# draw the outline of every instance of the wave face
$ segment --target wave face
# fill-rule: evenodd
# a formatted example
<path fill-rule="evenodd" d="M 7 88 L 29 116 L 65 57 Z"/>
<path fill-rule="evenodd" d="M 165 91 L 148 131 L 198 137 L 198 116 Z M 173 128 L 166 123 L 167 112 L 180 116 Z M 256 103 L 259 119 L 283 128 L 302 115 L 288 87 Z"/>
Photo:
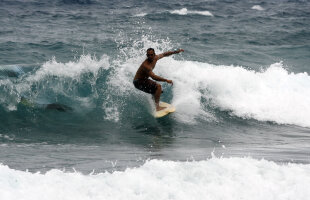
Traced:
<path fill-rule="evenodd" d="M 153 160 L 148 161 L 142 166 L 138 168 L 127 168 L 124 172 L 116 171 L 112 173 L 106 172 L 104 173 L 84 175 L 78 172 L 66 172 L 58 170 L 52 170 L 43 174 L 26 172 L 15 170 L 0 164 L 0 173 L 2 178 L 0 182 L 1 187 L 0 194 L 1 199 L 23 199 L 27 200 L 46 199 L 144 199 L 215 199 L 253 199 L 257 200 L 272 199 L 295 199 L 304 200 L 308 199 L 310 193 L 308 189 L 310 185 L 310 165 L 289 164 L 281 165 L 265 160 L 256 160 L 249 158 L 214 158 L 204 161 L 180 162 Z"/>
<path fill-rule="evenodd" d="M 173 87 L 163 84 L 166 94 L 163 95 L 163 100 L 170 101 L 175 105 L 177 110 L 175 117 L 181 123 L 193 123 L 197 121 L 217 121 L 215 112 L 227 112 L 231 115 L 247 119 L 254 119 L 260 121 L 269 121 L 281 124 L 287 124 L 310 127 L 310 76 L 306 73 L 293 73 L 286 70 L 281 62 L 273 64 L 261 71 L 256 71 L 237 66 L 215 65 L 201 62 L 186 60 L 177 60 L 170 57 L 159 61 L 155 70 L 160 76 L 168 77 L 175 82 Z M 3 119 L 7 112 L 18 111 L 18 106 L 34 108 L 55 103 L 69 106 L 77 112 L 85 110 L 85 112 L 97 111 L 97 115 L 102 116 L 104 119 L 120 123 L 124 123 L 128 116 L 151 115 L 154 109 L 152 101 L 149 96 L 135 89 L 132 84 L 132 78 L 144 55 L 135 50 L 131 53 L 138 56 L 134 58 L 130 57 L 124 60 L 111 60 L 106 54 L 99 59 L 89 55 L 81 56 L 78 60 L 65 63 L 58 62 L 54 59 L 49 61 L 27 73 L 23 73 L 20 67 L 10 69 L 18 78 L 8 78 L 1 80 L 1 106 L 3 110 Z M 143 113 L 136 112 L 135 104 L 146 109 Z M 6 72 L 5 67 L 1 71 Z"/>

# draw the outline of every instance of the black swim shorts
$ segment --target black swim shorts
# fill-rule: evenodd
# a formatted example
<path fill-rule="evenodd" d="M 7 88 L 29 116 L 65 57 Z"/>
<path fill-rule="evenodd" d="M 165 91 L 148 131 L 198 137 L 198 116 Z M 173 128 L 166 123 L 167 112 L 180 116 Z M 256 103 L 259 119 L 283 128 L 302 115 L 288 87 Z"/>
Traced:
<path fill-rule="evenodd" d="M 156 82 L 149 79 L 136 79 L 138 80 L 134 80 L 133 83 L 136 88 L 143 91 L 147 93 L 154 94 L 155 94 L 157 87 L 157 86 Z"/>

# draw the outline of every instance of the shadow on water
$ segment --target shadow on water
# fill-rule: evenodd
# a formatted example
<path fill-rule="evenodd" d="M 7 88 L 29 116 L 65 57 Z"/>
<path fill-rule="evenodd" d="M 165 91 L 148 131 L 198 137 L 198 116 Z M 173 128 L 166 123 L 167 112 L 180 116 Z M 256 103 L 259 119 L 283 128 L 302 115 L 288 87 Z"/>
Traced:
<path fill-rule="evenodd" d="M 166 147 L 170 145 L 174 142 L 176 136 L 175 127 L 176 122 L 175 121 L 171 116 L 167 116 L 162 118 L 156 119 L 152 117 L 145 119 L 142 121 L 135 121 L 131 126 L 131 130 L 134 137 L 130 138 L 132 139 L 131 143 L 149 148 L 152 148 L 153 151 L 159 150 L 164 147 Z"/>
<path fill-rule="evenodd" d="M 139 132 L 145 134 L 157 136 L 168 136 L 172 137 L 175 136 L 173 132 L 173 129 L 175 121 L 172 120 L 170 116 L 165 116 L 167 117 L 164 117 L 152 120 L 153 123 L 147 122 L 138 125 L 133 127 L 135 129 Z"/>

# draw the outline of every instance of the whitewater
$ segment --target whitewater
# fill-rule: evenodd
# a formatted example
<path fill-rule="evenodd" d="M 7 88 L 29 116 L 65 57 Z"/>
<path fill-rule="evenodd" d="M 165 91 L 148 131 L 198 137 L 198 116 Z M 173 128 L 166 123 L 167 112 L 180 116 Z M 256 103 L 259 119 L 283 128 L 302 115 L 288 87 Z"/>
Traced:
<path fill-rule="evenodd" d="M 1 177 L 0 184 L 0 199 L 23 199 L 27 200 L 46 199 L 85 199 L 179 199 L 251 199 L 255 200 L 292 199 L 307 200 L 310 194 L 308 189 L 310 185 L 310 165 L 288 164 L 277 164 L 273 162 L 264 160 L 257 160 L 249 158 L 214 158 L 203 161 L 193 161 L 183 162 L 156 160 L 150 160 L 140 167 L 136 168 L 128 168 L 124 171 L 119 171 L 99 173 L 93 172 L 87 175 L 75 171 L 69 172 L 58 170 L 52 170 L 45 173 L 33 173 L 15 170 L 3 165 L 0 166 L 0 173 Z"/>
<path fill-rule="evenodd" d="M 306 127 L 310 127 L 310 77 L 306 72 L 302 73 L 296 73 L 290 72 L 284 67 L 282 62 L 272 64 L 267 68 L 260 71 L 256 71 L 239 66 L 230 66 L 216 65 L 192 61 L 175 60 L 174 58 L 167 58 L 158 62 L 154 72 L 164 77 L 168 77 L 174 80 L 174 86 L 169 88 L 173 95 L 172 102 L 176 107 L 178 111 L 175 115 L 179 121 L 194 123 L 196 118 L 202 118 L 206 120 L 214 120 L 211 108 L 223 111 L 227 111 L 231 114 L 245 119 L 250 118 L 261 121 L 269 121 L 281 124 L 291 124 Z M 74 80 L 78 82 L 85 81 L 80 79 L 84 74 L 92 73 L 93 78 L 86 81 L 94 88 L 99 77 L 99 71 L 106 71 L 113 69 L 114 72 L 108 75 L 108 83 L 111 87 L 110 91 L 106 92 L 111 95 L 117 91 L 118 97 L 123 98 L 125 104 L 128 93 L 133 93 L 144 96 L 135 90 L 131 83 L 137 66 L 143 60 L 143 56 L 135 59 L 129 59 L 122 63 L 113 61 L 109 61 L 109 57 L 105 55 L 99 60 L 89 55 L 85 55 L 80 57 L 77 61 L 65 63 L 60 63 L 55 60 L 52 60 L 45 63 L 33 74 L 23 76 L 19 84 L 9 81 L 2 81 L 1 86 L 11 89 L 10 93 L 16 93 L 17 97 L 21 97 L 24 93 L 29 92 L 32 84 L 40 82 L 47 82 L 52 75 L 63 82 L 58 83 L 55 89 L 57 93 L 66 93 L 69 95 L 76 95 L 73 93 L 69 94 L 76 86 L 72 85 L 70 89 L 64 85 Z M 114 106 L 113 113 L 120 113 L 121 111 L 114 102 L 105 102 L 110 103 Z M 16 105 L 8 105 L 8 109 L 16 109 Z M 113 119 L 117 121 L 118 117 L 107 116 L 107 118 Z M 97 89 L 93 89 L 92 94 L 95 95 Z"/>

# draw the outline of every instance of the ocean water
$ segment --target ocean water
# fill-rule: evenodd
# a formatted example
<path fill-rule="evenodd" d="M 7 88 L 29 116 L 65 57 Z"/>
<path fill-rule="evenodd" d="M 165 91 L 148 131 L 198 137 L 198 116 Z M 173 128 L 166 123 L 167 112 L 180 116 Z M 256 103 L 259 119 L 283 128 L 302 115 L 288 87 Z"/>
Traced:
<path fill-rule="evenodd" d="M 158 199 L 299 199 L 309 199 L 310 169 L 310 2 L 301 0 L 249 0 L 164 1 L 160 0 L 147 1 L 63 0 L 0 0 L 0 199 Z M 183 48 L 185 52 L 161 59 L 154 70 L 156 74 L 174 81 L 174 86 L 162 83 L 164 92 L 161 99 L 176 106 L 176 112 L 160 119 L 153 118 L 154 106 L 151 96 L 134 88 L 132 81 L 138 67 L 146 57 L 145 50 L 152 46 L 157 53 Z"/>

